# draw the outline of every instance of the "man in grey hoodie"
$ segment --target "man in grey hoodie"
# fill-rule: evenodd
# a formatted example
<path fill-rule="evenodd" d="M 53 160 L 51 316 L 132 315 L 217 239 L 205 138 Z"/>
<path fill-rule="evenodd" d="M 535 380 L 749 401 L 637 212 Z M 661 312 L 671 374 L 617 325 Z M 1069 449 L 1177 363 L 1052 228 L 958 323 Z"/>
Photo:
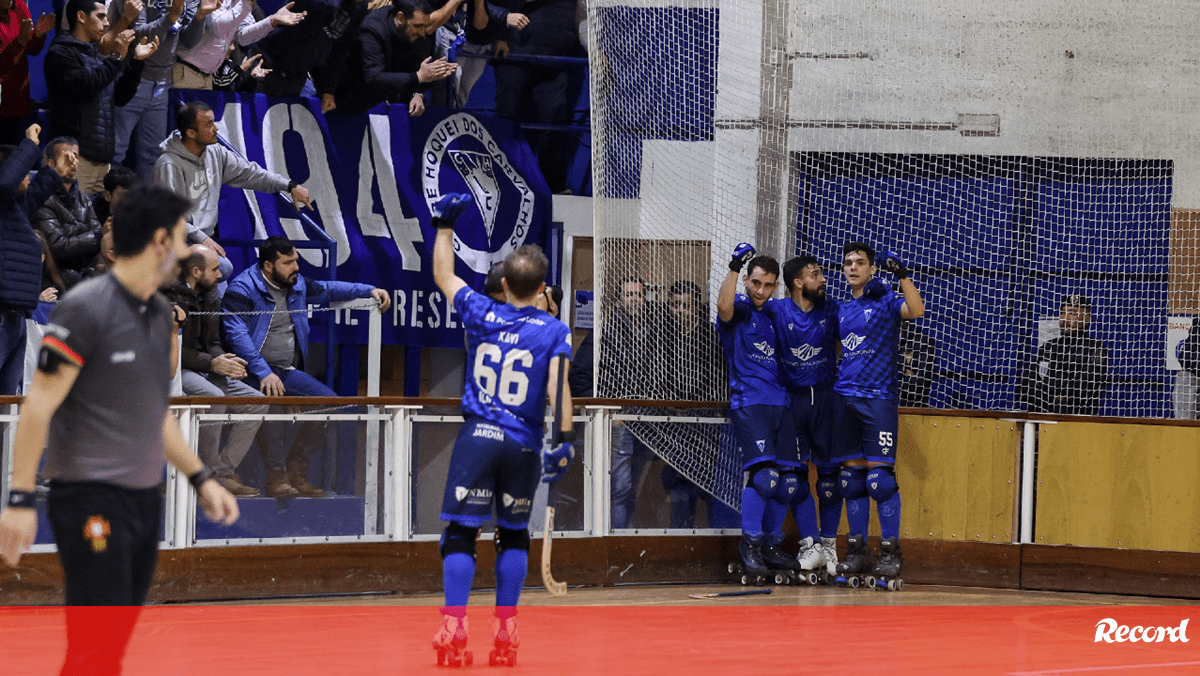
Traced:
<path fill-rule="evenodd" d="M 209 247 L 219 254 L 222 277 L 229 280 L 232 276 L 232 267 L 224 250 L 214 239 L 217 225 L 221 185 L 270 193 L 288 191 L 297 209 L 301 204 L 312 209 L 308 190 L 284 176 L 270 172 L 253 162 L 241 157 L 218 142 L 214 113 L 209 105 L 200 101 L 192 101 L 179 108 L 176 114 L 176 130 L 161 145 L 161 153 L 154 166 L 154 181 L 191 200 L 195 206 L 188 218 L 188 241 Z"/>

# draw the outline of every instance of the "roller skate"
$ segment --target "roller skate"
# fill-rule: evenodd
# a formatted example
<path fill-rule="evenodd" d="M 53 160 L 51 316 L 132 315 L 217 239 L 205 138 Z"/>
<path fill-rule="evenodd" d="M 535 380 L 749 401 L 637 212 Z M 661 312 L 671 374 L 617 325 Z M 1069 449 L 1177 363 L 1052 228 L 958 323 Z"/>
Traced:
<path fill-rule="evenodd" d="M 515 620 L 515 615 L 505 618 L 495 617 L 493 621 L 494 647 L 489 656 L 489 666 L 515 666 L 520 639 Z"/>
<path fill-rule="evenodd" d="M 771 572 L 771 579 L 778 585 L 790 584 L 797 576 L 800 568 L 798 561 L 784 553 L 777 542 L 769 542 L 762 545 L 761 552 L 763 563 Z"/>
<path fill-rule="evenodd" d="M 856 588 L 864 581 L 866 573 L 872 569 L 871 553 L 866 544 L 865 536 L 859 535 L 849 535 L 848 540 L 848 549 L 845 559 L 837 565 L 834 580 L 835 585 Z"/>
<path fill-rule="evenodd" d="M 824 566 L 818 573 L 819 581 L 824 584 L 832 584 L 836 576 L 836 570 L 839 560 L 837 549 L 837 538 L 826 538 L 822 537 L 820 543 L 823 552 Z"/>
<path fill-rule="evenodd" d="M 467 618 L 444 614 L 442 624 L 435 634 L 432 644 L 437 653 L 437 666 L 457 667 L 465 665 L 470 666 L 473 662 L 473 653 L 466 649 L 468 631 Z"/>
<path fill-rule="evenodd" d="M 764 563 L 760 549 L 760 544 L 753 542 L 744 534 L 738 548 L 739 561 L 729 564 L 728 571 L 734 574 L 740 574 L 741 585 L 747 585 L 762 586 L 767 579 L 773 579 L 774 576 Z"/>
<path fill-rule="evenodd" d="M 820 580 L 820 570 L 825 564 L 824 546 L 812 537 L 808 537 L 801 540 L 796 559 L 800 570 L 799 577 L 811 585 L 816 585 Z"/>
<path fill-rule="evenodd" d="M 902 564 L 902 555 L 897 538 L 880 540 L 880 554 L 871 575 L 867 579 L 868 586 L 876 590 L 899 591 L 903 589 L 903 581 L 899 577 Z"/>

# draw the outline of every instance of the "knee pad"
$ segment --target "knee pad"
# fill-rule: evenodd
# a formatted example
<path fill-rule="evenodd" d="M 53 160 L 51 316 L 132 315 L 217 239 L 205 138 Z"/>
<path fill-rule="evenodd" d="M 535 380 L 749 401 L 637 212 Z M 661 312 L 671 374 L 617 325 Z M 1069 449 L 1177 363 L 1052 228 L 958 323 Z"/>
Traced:
<path fill-rule="evenodd" d="M 786 487 L 786 497 L 780 500 L 789 504 L 801 504 L 809 498 L 810 492 L 806 474 L 802 469 L 800 472 L 789 471 L 785 472 L 781 475 L 781 484 Z"/>
<path fill-rule="evenodd" d="M 763 500 L 771 500 L 780 486 L 780 476 L 778 470 L 772 466 L 760 464 L 750 468 L 748 472 L 749 476 L 747 487 L 754 489 Z"/>
<path fill-rule="evenodd" d="M 785 471 L 780 472 L 780 479 L 774 495 L 774 500 L 784 504 L 789 504 L 796 499 L 799 488 L 800 481 L 796 473 L 792 471 Z"/>
<path fill-rule="evenodd" d="M 830 500 L 835 497 L 839 496 L 837 475 L 833 472 L 819 471 L 816 485 L 817 493 L 820 499 L 825 500 Z"/>
<path fill-rule="evenodd" d="M 866 476 L 866 488 L 871 498 L 877 502 L 885 502 L 899 491 L 893 468 L 888 466 L 880 466 L 871 469 Z"/>
<path fill-rule="evenodd" d="M 866 481 L 866 472 L 865 468 L 859 467 L 843 467 L 840 471 L 838 477 L 838 489 L 842 496 L 847 499 L 854 499 L 868 496 Z"/>
<path fill-rule="evenodd" d="M 497 555 L 506 550 L 512 549 L 530 551 L 530 535 L 528 529 L 521 529 L 517 530 L 500 527 L 496 527 L 495 546 Z"/>
<path fill-rule="evenodd" d="M 472 528 L 452 521 L 443 532 L 439 547 L 439 552 L 442 559 L 453 553 L 467 553 L 474 559 L 476 555 L 476 542 L 479 532 L 479 528 Z"/>

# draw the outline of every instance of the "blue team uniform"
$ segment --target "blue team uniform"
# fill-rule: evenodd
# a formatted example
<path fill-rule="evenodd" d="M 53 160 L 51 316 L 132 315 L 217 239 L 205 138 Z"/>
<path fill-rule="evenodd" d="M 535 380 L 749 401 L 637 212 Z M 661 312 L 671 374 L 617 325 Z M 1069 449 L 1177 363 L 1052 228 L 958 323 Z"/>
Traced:
<path fill-rule="evenodd" d="M 884 297 L 873 300 L 862 297 L 843 302 L 838 313 L 840 339 L 843 351 L 834 390 L 838 397 L 833 434 L 837 444 L 834 462 L 863 458 L 870 461 L 894 464 L 898 423 L 896 367 L 903 297 L 889 291 Z"/>
<path fill-rule="evenodd" d="M 541 453 L 549 364 L 560 355 L 571 357 L 570 330 L 558 320 L 535 307 L 516 308 L 464 287 L 455 295 L 454 304 L 466 329 L 468 348 L 464 393 L 462 403 L 466 420 L 456 440 L 449 469 L 441 519 L 475 527 L 490 519 L 494 502 L 498 524 L 506 529 L 524 529 L 528 522 L 534 494 L 541 476 Z"/>
<path fill-rule="evenodd" d="M 833 385 L 837 376 L 836 345 L 838 338 L 838 302 L 828 298 L 815 306 L 811 312 L 805 312 L 790 298 L 769 300 L 763 310 L 771 317 L 778 338 L 780 377 L 789 393 L 797 439 L 799 460 L 804 463 L 811 459 L 820 467 L 834 467 L 832 444 L 834 405 Z"/>
<path fill-rule="evenodd" d="M 729 382 L 732 394 L 730 415 L 742 455 L 744 469 L 760 462 L 775 462 L 795 466 L 801 464 L 797 455 L 794 425 L 789 409 L 787 392 L 780 381 L 776 334 L 770 318 L 764 311 L 754 310 L 748 296 L 738 294 L 735 299 L 733 316 L 728 322 L 717 319 L 722 343 L 729 367 Z"/>

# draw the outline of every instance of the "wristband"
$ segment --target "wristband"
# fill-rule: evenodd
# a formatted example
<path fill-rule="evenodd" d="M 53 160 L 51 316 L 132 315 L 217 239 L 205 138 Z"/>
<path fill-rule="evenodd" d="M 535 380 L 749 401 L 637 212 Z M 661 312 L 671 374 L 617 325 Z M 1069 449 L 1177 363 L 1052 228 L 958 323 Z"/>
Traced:
<path fill-rule="evenodd" d="M 188 477 L 188 481 L 195 489 L 199 490 L 202 485 L 209 480 L 215 478 L 215 472 L 210 468 L 206 466 Z"/>
<path fill-rule="evenodd" d="M 741 258 L 736 258 L 731 260 L 729 264 L 729 270 L 735 272 L 740 273 L 746 263 Z"/>
<path fill-rule="evenodd" d="M 430 220 L 433 227 L 437 229 L 453 229 L 455 221 L 439 217 L 434 217 Z"/>
<path fill-rule="evenodd" d="M 567 443 L 574 443 L 577 435 L 574 429 L 566 431 L 558 430 L 557 442 L 558 444 Z"/>
<path fill-rule="evenodd" d="M 14 508 L 26 508 L 33 509 L 35 505 L 36 492 L 12 489 L 9 493 L 7 501 L 7 507 Z"/>

